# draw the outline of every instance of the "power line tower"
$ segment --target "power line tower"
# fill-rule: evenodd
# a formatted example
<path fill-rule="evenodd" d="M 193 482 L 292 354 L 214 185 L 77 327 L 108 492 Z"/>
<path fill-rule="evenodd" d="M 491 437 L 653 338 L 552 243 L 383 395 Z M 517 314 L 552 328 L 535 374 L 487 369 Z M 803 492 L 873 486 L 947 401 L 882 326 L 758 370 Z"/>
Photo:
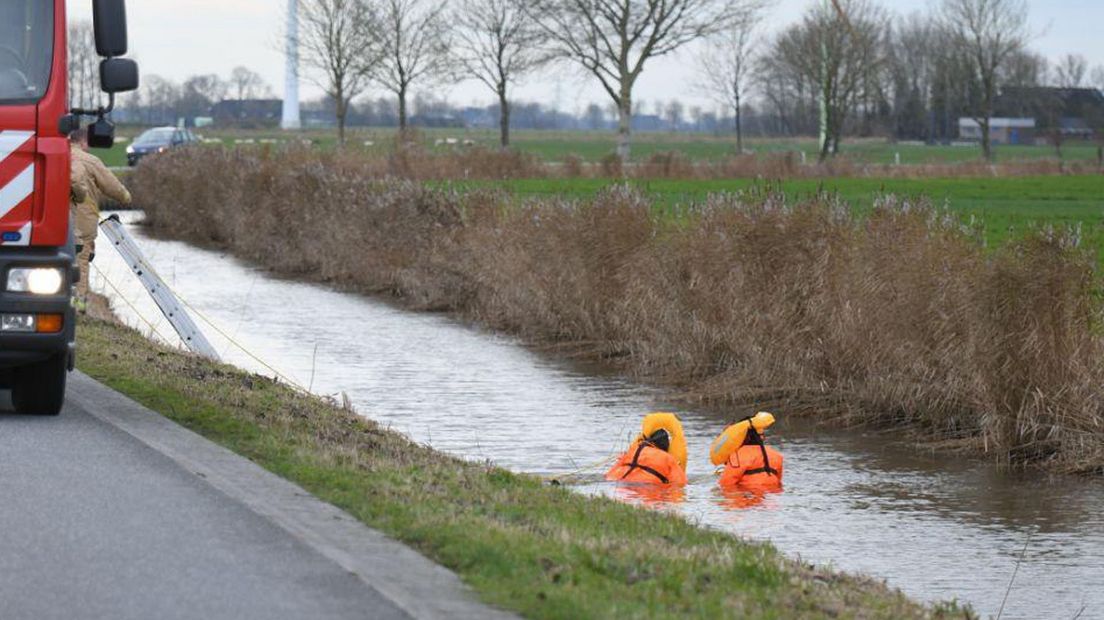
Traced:
<path fill-rule="evenodd" d="M 298 63 L 299 55 L 298 32 L 298 0 L 288 0 L 287 13 L 287 28 L 285 44 L 286 61 L 285 78 L 285 88 L 283 104 L 281 127 L 285 130 L 300 130 L 301 124 L 299 101 L 299 88 Z"/>

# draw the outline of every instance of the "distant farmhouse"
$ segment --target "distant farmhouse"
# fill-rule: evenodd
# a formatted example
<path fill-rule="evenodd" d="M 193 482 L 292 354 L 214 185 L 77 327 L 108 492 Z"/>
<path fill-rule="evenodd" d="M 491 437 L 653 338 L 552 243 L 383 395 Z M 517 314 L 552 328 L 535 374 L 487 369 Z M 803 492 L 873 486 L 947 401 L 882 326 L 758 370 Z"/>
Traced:
<path fill-rule="evenodd" d="M 1031 145 L 1035 143 L 1036 122 L 1034 118 L 1007 118 L 995 117 L 990 119 L 990 140 L 993 145 Z M 981 141 L 982 135 L 982 129 L 980 123 L 972 118 L 960 118 L 959 123 L 959 135 L 961 140 L 972 141 Z"/>
<path fill-rule="evenodd" d="M 991 138 L 995 144 L 1031 144 L 1038 141 L 1071 140 L 1090 140 L 1104 138 L 1104 92 L 1089 88 L 1019 87 L 1003 87 L 995 102 L 990 131 Z M 980 126 L 974 119 L 962 118 L 959 123 L 961 140 L 981 140 Z"/>

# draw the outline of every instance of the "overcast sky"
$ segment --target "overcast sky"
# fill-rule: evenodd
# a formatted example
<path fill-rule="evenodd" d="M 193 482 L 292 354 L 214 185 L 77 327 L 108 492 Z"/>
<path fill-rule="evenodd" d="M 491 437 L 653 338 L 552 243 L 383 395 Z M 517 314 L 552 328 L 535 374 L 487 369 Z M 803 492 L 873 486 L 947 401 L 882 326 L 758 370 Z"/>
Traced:
<path fill-rule="evenodd" d="M 215 73 L 226 77 L 232 68 L 242 64 L 260 73 L 280 97 L 283 91 L 283 57 L 278 49 L 286 0 L 130 0 L 128 7 L 132 56 L 139 60 L 143 74 L 157 74 L 179 81 L 192 74 Z M 1031 46 L 1053 60 L 1069 52 L 1084 54 L 1093 66 L 1104 65 L 1104 36 L 1100 33 L 1104 18 L 1104 0 L 1030 0 L 1031 28 L 1037 35 Z M 589 80 L 570 69 L 532 76 L 515 91 L 516 98 L 556 104 L 565 111 L 578 111 L 592 101 L 606 104 L 606 95 Z M 677 55 L 652 61 L 645 69 L 634 96 L 647 101 L 677 99 L 713 107 L 693 94 L 695 52 L 689 49 Z M 770 32 L 796 20 L 814 0 L 776 0 L 767 16 L 765 31 Z M 494 99 L 482 84 L 466 83 L 432 91 L 457 104 L 486 103 Z M 930 0 L 881 0 L 882 5 L 899 15 L 928 8 Z M 90 18 L 91 0 L 67 0 L 72 18 Z M 303 99 L 318 97 L 320 90 L 303 81 Z"/>

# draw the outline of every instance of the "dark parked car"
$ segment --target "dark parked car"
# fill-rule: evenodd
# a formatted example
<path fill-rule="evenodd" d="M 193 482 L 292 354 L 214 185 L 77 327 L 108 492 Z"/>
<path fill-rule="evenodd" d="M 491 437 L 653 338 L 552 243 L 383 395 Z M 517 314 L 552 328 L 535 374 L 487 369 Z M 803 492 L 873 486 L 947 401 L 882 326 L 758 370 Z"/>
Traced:
<path fill-rule="evenodd" d="M 189 130 L 171 127 L 162 127 L 147 130 L 137 137 L 131 145 L 126 148 L 128 166 L 135 166 L 145 156 L 166 151 L 172 148 L 198 143 L 199 139 Z"/>

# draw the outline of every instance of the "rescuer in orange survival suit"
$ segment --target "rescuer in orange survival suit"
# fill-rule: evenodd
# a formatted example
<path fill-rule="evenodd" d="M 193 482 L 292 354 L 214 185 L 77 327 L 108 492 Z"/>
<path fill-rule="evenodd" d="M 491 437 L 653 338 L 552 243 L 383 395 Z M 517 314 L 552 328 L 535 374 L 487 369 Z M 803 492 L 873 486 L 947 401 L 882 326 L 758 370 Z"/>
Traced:
<path fill-rule="evenodd" d="M 642 433 L 606 474 L 606 480 L 659 484 L 685 485 L 688 481 L 685 472 L 686 444 L 681 425 L 677 417 L 669 413 L 655 413 L 645 417 Z"/>
<path fill-rule="evenodd" d="M 724 488 L 738 487 L 742 489 L 761 491 L 780 490 L 782 486 L 783 468 L 783 455 L 765 444 L 764 437 L 766 429 L 774 423 L 774 417 L 771 413 L 761 412 L 752 417 L 746 418 L 730 426 L 715 439 L 711 448 L 711 460 L 716 465 L 724 464 L 724 470 L 718 482 Z"/>
<path fill-rule="evenodd" d="M 100 200 L 106 196 L 125 206 L 131 202 L 131 195 L 124 185 L 109 171 L 99 158 L 87 152 L 87 133 L 85 129 L 78 129 L 70 134 L 71 150 L 71 171 L 72 189 L 71 220 L 78 249 L 77 261 L 80 268 L 80 281 L 77 285 L 78 305 L 84 304 L 88 293 L 89 279 L 89 264 L 95 257 L 95 242 L 98 232 Z"/>

